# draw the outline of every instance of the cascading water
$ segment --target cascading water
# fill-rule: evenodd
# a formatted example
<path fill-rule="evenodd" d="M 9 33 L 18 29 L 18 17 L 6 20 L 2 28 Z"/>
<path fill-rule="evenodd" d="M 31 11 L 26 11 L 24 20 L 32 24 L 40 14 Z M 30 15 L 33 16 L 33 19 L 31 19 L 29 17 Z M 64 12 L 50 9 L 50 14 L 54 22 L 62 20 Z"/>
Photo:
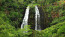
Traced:
<path fill-rule="evenodd" d="M 35 6 L 35 30 L 39 30 L 40 31 L 41 30 L 40 23 L 40 14 L 37 6 Z"/>
<path fill-rule="evenodd" d="M 40 23 L 40 14 L 37 6 L 35 6 L 35 30 L 39 30 L 40 31 L 41 30 Z M 26 25 L 28 25 L 28 21 L 29 13 L 29 5 L 26 10 L 25 15 L 23 19 L 23 21 L 21 25 L 21 29 L 23 29 L 25 25 Z M 27 26 L 26 27 L 26 31 L 27 30 Z"/>
<path fill-rule="evenodd" d="M 25 25 L 28 25 L 28 21 L 29 11 L 29 5 L 26 10 L 25 15 L 23 21 L 21 25 L 21 29 L 23 29 Z M 27 28 L 27 27 L 26 26 L 26 28 Z"/>

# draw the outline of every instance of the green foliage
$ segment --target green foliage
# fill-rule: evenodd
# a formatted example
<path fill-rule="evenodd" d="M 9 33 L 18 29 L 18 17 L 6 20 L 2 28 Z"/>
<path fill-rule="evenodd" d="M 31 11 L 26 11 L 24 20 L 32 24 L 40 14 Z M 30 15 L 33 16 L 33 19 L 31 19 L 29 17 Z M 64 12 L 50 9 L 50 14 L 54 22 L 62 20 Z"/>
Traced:
<path fill-rule="evenodd" d="M 30 37 L 31 34 L 31 37 L 61 37 L 65 37 L 65 29 L 64 31 L 65 27 L 64 28 L 65 24 L 64 26 L 65 23 L 65 3 L 63 2 L 62 1 L 60 5 L 59 2 L 61 0 L 0 0 L 0 37 Z M 32 8 L 36 7 L 34 6 L 36 5 L 44 7 L 43 10 L 46 10 L 44 12 L 49 14 L 47 15 L 51 18 L 52 15 L 51 14 L 52 11 L 58 13 L 59 13 L 59 18 L 55 18 L 52 20 L 51 27 L 49 27 L 41 31 L 37 31 L 33 30 L 33 32 L 30 28 L 30 26 L 26 26 L 22 29 L 20 29 L 20 25 L 22 21 L 26 7 L 29 6 Z M 57 3 L 54 5 L 52 4 Z M 31 16 L 31 18 L 32 18 L 32 17 Z M 33 35 L 34 36 L 32 36 L 32 35 Z"/>
<path fill-rule="evenodd" d="M 53 20 L 51 24 L 58 23 L 65 21 L 65 16 L 61 17 L 60 17 Z"/>
<path fill-rule="evenodd" d="M 19 34 L 18 37 L 29 37 L 30 34 L 32 34 L 32 32 L 29 25 L 27 25 L 22 29 L 20 29 L 16 32 Z"/>
<path fill-rule="evenodd" d="M 17 28 L 21 27 L 20 26 L 19 24 L 21 24 L 23 18 L 22 18 L 25 11 L 24 11 L 27 5 L 26 3 L 28 3 L 23 1 L 24 0 L 19 1 L 21 0 L 16 1 L 18 0 L 4 0 L 6 1 L 2 0 L 1 1 L 0 6 L 1 10 L 0 8 L 1 13 L 0 13 L 2 18 L 4 18 L 3 20 L 7 20 L 6 19 L 10 22 L 10 24 Z M 3 1 L 5 2 L 2 2 Z M 24 3 L 21 3 L 22 2 Z M 6 16 L 5 17 L 5 15 L 6 15 Z M 2 17 L 2 16 L 3 16 L 4 17 Z"/>
<path fill-rule="evenodd" d="M 24 29 L 18 29 L 18 30 L 15 30 L 15 28 L 12 26 L 11 25 L 0 25 L 0 37 L 4 37 L 5 36 L 5 37 L 29 37 L 29 36 L 32 33 L 29 27 L 27 26 L 28 27 L 27 30 L 25 28 Z M 28 31 L 27 33 L 26 31 Z M 3 36 L 3 35 L 5 35 Z M 26 32 L 26 33 L 25 32 Z"/>
<path fill-rule="evenodd" d="M 18 2 L 23 3 L 24 3 L 24 0 L 18 0 Z"/>
<path fill-rule="evenodd" d="M 14 32 L 14 27 L 13 27 L 10 25 L 2 25 L 4 24 L 0 25 L 0 37 L 4 37 L 5 36 L 6 37 L 14 37 L 15 35 L 14 36 L 15 32 L 14 34 L 15 30 Z M 4 35 L 4 36 L 3 36 L 3 35 Z"/>
<path fill-rule="evenodd" d="M 7 18 L 6 14 L 2 11 L 0 11 L 0 25 L 3 24 L 10 24 L 9 21 L 10 21 L 9 18 Z"/>
<path fill-rule="evenodd" d="M 65 37 L 64 34 L 65 36 L 65 29 L 64 31 L 65 27 L 64 28 L 65 24 L 65 21 L 63 22 L 62 22 L 52 26 L 41 31 L 39 31 L 35 34 L 39 37 L 59 37 L 64 36 Z"/>

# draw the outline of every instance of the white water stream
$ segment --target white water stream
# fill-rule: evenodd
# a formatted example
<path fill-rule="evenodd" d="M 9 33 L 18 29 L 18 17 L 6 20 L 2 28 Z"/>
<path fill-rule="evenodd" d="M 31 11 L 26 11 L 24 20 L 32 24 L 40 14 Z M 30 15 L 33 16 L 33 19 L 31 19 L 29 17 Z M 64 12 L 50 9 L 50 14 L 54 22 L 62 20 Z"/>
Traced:
<path fill-rule="evenodd" d="M 26 10 L 25 15 L 23 19 L 23 21 L 21 25 L 21 29 L 23 29 L 25 25 L 28 25 L 28 21 L 29 13 L 29 5 Z M 26 28 L 27 28 L 27 27 L 26 26 Z"/>
<path fill-rule="evenodd" d="M 35 6 L 35 30 L 39 30 L 40 31 L 41 30 L 40 23 L 40 14 L 37 6 Z"/>

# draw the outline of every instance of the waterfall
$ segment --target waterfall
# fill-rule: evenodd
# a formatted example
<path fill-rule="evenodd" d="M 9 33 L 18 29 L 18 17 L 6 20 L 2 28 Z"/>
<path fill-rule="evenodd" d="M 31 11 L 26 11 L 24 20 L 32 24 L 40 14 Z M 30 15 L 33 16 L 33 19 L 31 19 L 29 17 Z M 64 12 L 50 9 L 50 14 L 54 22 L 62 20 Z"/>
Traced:
<path fill-rule="evenodd" d="M 23 29 L 25 25 L 28 25 L 28 21 L 29 11 L 29 5 L 26 10 L 25 15 L 23 19 L 23 21 L 21 25 L 21 29 Z M 27 27 L 26 26 L 26 28 L 27 28 Z"/>
<path fill-rule="evenodd" d="M 39 30 L 40 31 L 41 30 L 40 23 L 40 14 L 37 6 L 35 6 L 35 30 Z"/>
<path fill-rule="evenodd" d="M 40 14 L 37 6 L 35 6 L 35 30 L 39 30 L 40 31 L 41 30 L 40 23 Z M 23 21 L 21 25 L 21 29 L 23 29 L 25 25 L 29 25 L 28 24 L 28 20 L 29 14 L 29 5 L 26 10 L 25 15 L 23 19 Z M 25 29 L 27 30 L 27 26 L 26 27 Z"/>

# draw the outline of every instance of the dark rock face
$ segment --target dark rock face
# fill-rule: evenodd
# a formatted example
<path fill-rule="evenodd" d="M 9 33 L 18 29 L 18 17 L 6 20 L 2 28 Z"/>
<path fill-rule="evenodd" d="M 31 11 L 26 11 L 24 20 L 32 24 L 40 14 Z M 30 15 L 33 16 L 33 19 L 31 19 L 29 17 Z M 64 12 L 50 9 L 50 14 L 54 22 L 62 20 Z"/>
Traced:
<path fill-rule="evenodd" d="M 45 28 L 44 23 L 44 12 L 43 12 L 41 7 L 39 7 L 40 15 L 40 21 L 41 29 Z"/>
<path fill-rule="evenodd" d="M 28 25 L 31 25 L 31 29 L 35 30 L 35 8 L 31 8 L 29 13 L 31 14 L 29 14 Z"/>
<path fill-rule="evenodd" d="M 42 30 L 50 26 L 48 24 L 49 20 L 48 17 L 48 13 L 46 12 L 45 11 L 43 7 L 41 7 L 43 6 L 39 7 L 40 15 L 40 22 L 41 28 Z"/>

